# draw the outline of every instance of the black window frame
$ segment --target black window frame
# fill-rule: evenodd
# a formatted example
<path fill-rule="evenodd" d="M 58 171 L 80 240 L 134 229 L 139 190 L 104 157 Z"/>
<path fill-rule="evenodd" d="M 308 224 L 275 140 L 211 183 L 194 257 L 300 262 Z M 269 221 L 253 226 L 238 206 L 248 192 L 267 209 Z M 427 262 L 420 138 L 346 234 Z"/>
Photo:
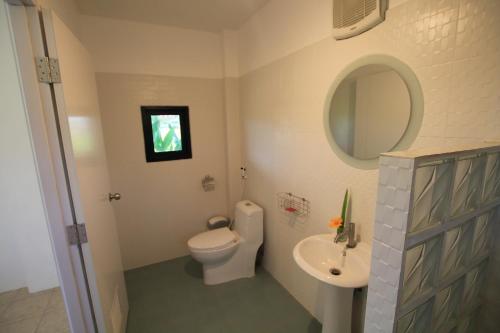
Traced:
<path fill-rule="evenodd" d="M 191 159 L 192 155 L 189 117 L 189 106 L 141 106 L 141 111 L 145 148 L 146 162 L 153 162 L 168 161 L 186 159 Z M 180 119 L 182 149 L 181 151 L 161 152 L 155 152 L 154 149 L 153 134 L 151 116 L 155 115 L 178 115 Z"/>

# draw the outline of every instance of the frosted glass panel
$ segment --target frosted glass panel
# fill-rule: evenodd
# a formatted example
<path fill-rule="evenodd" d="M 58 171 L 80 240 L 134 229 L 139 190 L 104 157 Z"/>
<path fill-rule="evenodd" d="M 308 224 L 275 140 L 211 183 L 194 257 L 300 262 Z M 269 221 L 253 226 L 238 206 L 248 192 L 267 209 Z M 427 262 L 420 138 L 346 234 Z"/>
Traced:
<path fill-rule="evenodd" d="M 416 170 L 414 190 L 414 196 L 412 208 L 412 217 L 409 232 L 412 233 L 429 228 L 443 220 L 448 206 L 448 201 L 451 184 L 452 172 L 452 163 L 442 163 L 440 164 L 421 167 Z"/>
<path fill-rule="evenodd" d="M 491 240 L 492 222 L 494 215 L 494 210 L 478 217 L 476 220 L 473 232 L 472 246 L 471 257 L 474 258 L 486 254 L 490 247 L 492 239 Z"/>
<path fill-rule="evenodd" d="M 466 257 L 470 250 L 472 239 L 472 234 L 474 227 L 474 220 L 471 220 L 456 228 L 450 230 L 446 232 L 444 237 L 443 252 L 441 260 L 441 265 L 440 278 L 445 279 L 453 276 L 461 272 L 465 267 L 466 261 Z"/>
<path fill-rule="evenodd" d="M 440 258 L 440 239 L 436 237 L 412 248 L 408 250 L 406 254 L 403 281 L 403 289 L 401 297 L 401 301 L 403 304 L 424 294 L 428 291 L 430 291 L 434 284 L 436 268 L 438 266 Z"/>
<path fill-rule="evenodd" d="M 476 311 L 471 314 L 467 316 L 464 316 L 460 318 L 456 329 L 454 332 L 459 333 L 478 333 L 477 327 L 478 325 L 478 311 Z"/>
<path fill-rule="evenodd" d="M 490 202 L 495 199 L 500 197 L 500 153 L 488 154 L 487 159 L 485 173 L 484 192 L 483 196 L 485 202 Z"/>
<path fill-rule="evenodd" d="M 471 270 L 465 275 L 464 286 L 463 309 L 465 312 L 469 312 L 475 308 L 479 305 L 481 288 L 485 280 L 486 276 L 486 261 L 480 264 Z"/>
<path fill-rule="evenodd" d="M 471 211 L 477 208 L 481 198 L 482 188 L 482 183 L 486 161 L 485 157 L 476 157 L 472 158 L 468 158 L 457 161 L 453 189 L 452 212 L 452 216 L 457 216 Z"/>
<path fill-rule="evenodd" d="M 429 332 L 431 327 L 432 311 L 432 301 L 428 301 L 407 314 L 403 316 L 398 320 L 397 327 L 397 333 L 425 333 Z"/>
<path fill-rule="evenodd" d="M 462 298 L 463 290 L 463 279 L 460 279 L 448 287 L 444 288 L 436 294 L 433 311 L 433 332 L 439 333 L 444 332 L 442 333 L 448 332 L 457 325 L 458 313 Z"/>

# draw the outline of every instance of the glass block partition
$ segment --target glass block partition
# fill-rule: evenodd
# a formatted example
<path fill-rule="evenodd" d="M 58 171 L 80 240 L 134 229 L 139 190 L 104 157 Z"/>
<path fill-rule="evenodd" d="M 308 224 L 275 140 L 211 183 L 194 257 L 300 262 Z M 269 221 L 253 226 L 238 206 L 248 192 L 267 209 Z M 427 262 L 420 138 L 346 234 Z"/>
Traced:
<path fill-rule="evenodd" d="M 380 158 L 380 169 L 371 266 L 365 322 L 365 332 L 425 333 L 430 332 L 475 332 L 481 301 L 481 291 L 487 272 L 494 224 L 499 223 L 500 193 L 500 143 L 443 150 L 437 149 L 387 153 Z"/>

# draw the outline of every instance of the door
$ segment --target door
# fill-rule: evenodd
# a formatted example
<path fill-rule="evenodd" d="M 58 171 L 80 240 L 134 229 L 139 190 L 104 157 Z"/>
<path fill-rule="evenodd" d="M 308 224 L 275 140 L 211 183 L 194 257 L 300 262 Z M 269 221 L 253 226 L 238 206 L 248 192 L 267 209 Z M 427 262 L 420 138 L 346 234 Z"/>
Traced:
<path fill-rule="evenodd" d="M 58 59 L 60 72 L 60 83 L 46 84 L 40 90 L 45 113 L 54 115 L 48 121 L 53 123 L 47 125 L 58 138 L 58 146 L 52 145 L 51 149 L 60 150 L 65 170 L 64 176 L 71 203 L 74 223 L 85 224 L 88 242 L 79 245 L 84 266 L 89 291 L 98 331 L 103 332 L 117 333 L 125 331 L 128 306 L 122 265 L 115 219 L 111 203 L 108 199 L 108 194 L 111 190 L 103 138 L 94 71 L 90 57 L 85 48 L 71 31 L 53 12 L 46 10 L 39 12 L 34 8 L 30 8 L 31 31 L 32 35 L 40 34 L 44 44 L 33 42 L 34 53 L 36 57 L 46 56 L 52 59 Z M 31 36 L 35 40 L 40 36 Z"/>

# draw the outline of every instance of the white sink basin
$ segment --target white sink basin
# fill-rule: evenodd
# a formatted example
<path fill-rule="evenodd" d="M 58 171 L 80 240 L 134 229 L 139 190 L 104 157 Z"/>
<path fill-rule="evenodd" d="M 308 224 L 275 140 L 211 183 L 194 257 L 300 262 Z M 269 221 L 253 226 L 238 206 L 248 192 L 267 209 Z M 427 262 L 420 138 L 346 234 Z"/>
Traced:
<path fill-rule="evenodd" d="M 371 253 L 370 248 L 367 244 L 360 242 L 355 248 L 346 250 L 346 255 L 343 259 L 342 253 L 346 243 L 333 243 L 334 236 L 330 234 L 321 234 L 309 237 L 299 242 L 295 247 L 293 253 L 294 258 L 299 267 L 312 276 L 321 281 L 338 287 L 349 288 L 356 288 L 366 286 L 369 278 Z M 340 275 L 334 275 L 329 271 L 333 268 L 340 270 Z"/>
<path fill-rule="evenodd" d="M 371 249 L 369 245 L 361 242 L 353 249 L 346 249 L 346 257 L 343 253 L 346 243 L 334 243 L 334 234 L 321 234 L 309 237 L 299 242 L 293 250 L 293 255 L 296 262 L 301 269 L 324 284 L 324 302 L 322 323 L 323 323 L 322 333 L 351 333 L 351 319 L 353 288 L 363 287 L 367 285 L 370 271 Z M 332 269 L 336 270 L 337 275 L 332 274 Z"/>

